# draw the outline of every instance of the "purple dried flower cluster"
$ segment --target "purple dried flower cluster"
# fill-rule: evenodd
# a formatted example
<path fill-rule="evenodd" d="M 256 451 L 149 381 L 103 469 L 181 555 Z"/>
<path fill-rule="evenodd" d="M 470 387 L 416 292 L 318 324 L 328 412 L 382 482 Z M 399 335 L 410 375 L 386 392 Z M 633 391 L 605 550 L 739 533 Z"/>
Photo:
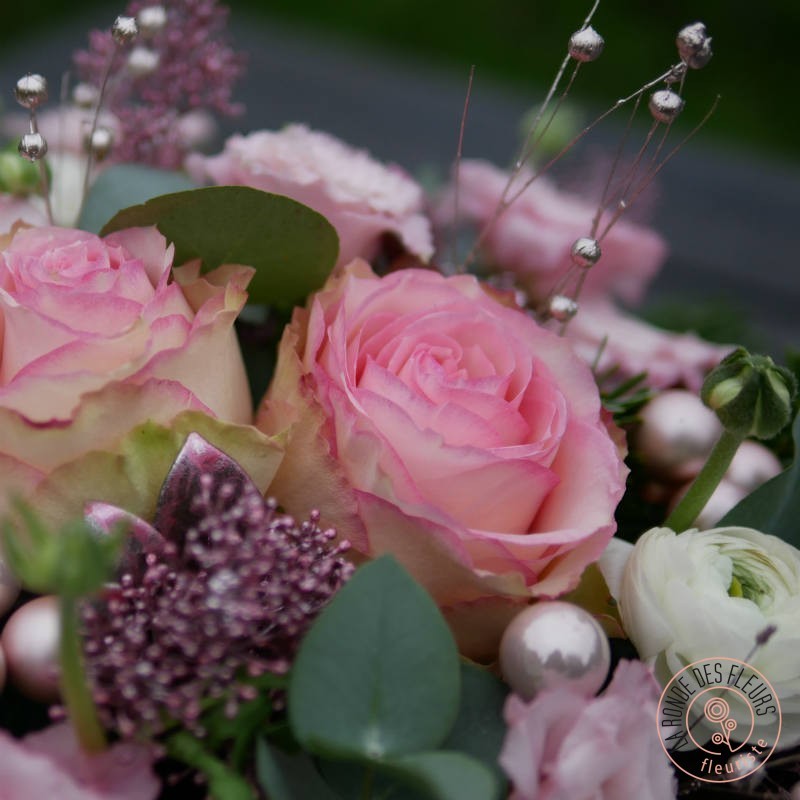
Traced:
<path fill-rule="evenodd" d="M 268 672 L 282 674 L 288 670 L 304 633 L 327 601 L 349 577 L 353 568 L 342 556 L 348 543 L 333 545 L 334 530 L 320 530 L 318 513 L 299 526 L 292 518 L 277 512 L 275 502 L 265 500 L 245 475 L 233 475 L 216 461 L 197 474 L 172 467 L 174 480 L 157 515 L 174 523 L 171 531 L 161 531 L 136 518 L 118 584 L 111 585 L 101 599 L 83 605 L 84 649 L 89 679 L 103 724 L 125 736 L 157 733 L 168 719 L 177 720 L 198 735 L 204 735 L 200 718 L 208 701 L 219 700 L 228 716 L 235 717 L 240 703 L 254 699 L 258 691 L 249 680 Z M 181 508 L 171 502 L 189 491 L 192 500 Z"/>
<path fill-rule="evenodd" d="M 243 72 L 245 59 L 230 48 L 223 39 L 229 11 L 214 0 L 171 0 L 161 5 L 166 13 L 166 24 L 159 30 L 142 30 L 135 42 L 118 47 L 109 31 L 91 31 L 88 50 L 78 51 L 73 58 L 79 79 L 99 89 L 113 57 L 113 67 L 104 105 L 117 116 L 120 122 L 121 135 L 110 156 L 116 161 L 145 163 L 164 168 L 180 168 L 187 149 L 179 125 L 180 117 L 188 111 L 201 110 L 228 115 L 240 114 L 243 108 L 231 100 L 233 85 Z M 153 7 L 153 2 L 134 0 L 126 8 L 126 15 L 134 17 Z M 135 68 L 136 58 L 146 50 L 144 62 L 154 64 L 152 70 Z"/>

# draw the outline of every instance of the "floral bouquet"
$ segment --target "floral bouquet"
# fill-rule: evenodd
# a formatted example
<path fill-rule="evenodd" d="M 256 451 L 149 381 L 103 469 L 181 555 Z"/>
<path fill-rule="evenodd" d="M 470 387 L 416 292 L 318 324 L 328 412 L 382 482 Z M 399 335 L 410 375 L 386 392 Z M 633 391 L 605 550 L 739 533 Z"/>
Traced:
<path fill-rule="evenodd" d="M 702 22 L 680 30 L 676 63 L 553 147 L 552 124 L 571 85 L 605 47 L 589 15 L 568 40 L 567 54 L 508 171 L 457 154 L 449 183 L 426 192 L 409 174 L 301 124 L 231 137 L 217 155 L 206 155 L 216 114 L 237 114 L 232 87 L 245 65 L 225 39 L 226 13 L 212 0 L 177 0 L 157 6 L 134 0 L 108 30 L 92 32 L 87 49 L 75 53 L 71 98 L 49 111 L 47 81 L 37 73 L 20 77 L 14 93 L 25 114 L 2 120 L 11 145 L 0 154 L 0 614 L 0 796 L 146 800 L 161 797 L 441 800 L 631 800 L 682 797 L 796 798 L 800 776 L 800 557 L 795 370 L 743 349 L 653 327 L 631 311 L 666 257 L 662 237 L 626 216 L 675 152 L 686 81 L 711 59 L 711 41 Z M 555 184 L 548 171 L 607 116 L 620 109 L 632 119 L 602 181 L 576 196 Z M 637 114 L 650 120 L 643 142 L 631 148 Z"/>

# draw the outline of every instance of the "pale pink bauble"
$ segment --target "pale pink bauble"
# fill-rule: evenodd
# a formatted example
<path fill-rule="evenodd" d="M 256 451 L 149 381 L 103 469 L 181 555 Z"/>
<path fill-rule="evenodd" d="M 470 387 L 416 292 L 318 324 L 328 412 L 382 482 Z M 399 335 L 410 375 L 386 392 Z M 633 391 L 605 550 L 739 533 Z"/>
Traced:
<path fill-rule="evenodd" d="M 60 633 L 58 597 L 53 596 L 43 596 L 24 604 L 11 615 L 2 632 L 2 647 L 5 653 L 9 677 L 16 687 L 26 695 L 41 702 L 56 702 L 59 697 L 59 679 L 58 652 Z"/>

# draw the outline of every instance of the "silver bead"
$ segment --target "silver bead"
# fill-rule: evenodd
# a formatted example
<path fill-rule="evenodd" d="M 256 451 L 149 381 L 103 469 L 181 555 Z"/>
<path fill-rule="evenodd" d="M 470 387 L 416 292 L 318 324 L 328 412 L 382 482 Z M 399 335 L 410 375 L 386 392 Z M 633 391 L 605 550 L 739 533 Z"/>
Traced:
<path fill-rule="evenodd" d="M 82 108 L 93 108 L 96 104 L 99 98 L 99 90 L 91 84 L 87 83 L 79 83 L 72 89 L 72 99 L 75 104 Z"/>
<path fill-rule="evenodd" d="M 122 16 L 118 16 L 114 22 L 111 29 L 112 36 L 115 42 L 119 45 L 126 44 L 134 40 L 138 34 L 138 27 L 134 17 Z"/>
<path fill-rule="evenodd" d="M 688 66 L 693 69 L 700 69 L 706 66 L 713 56 L 713 52 L 711 48 L 711 39 L 709 38 L 704 43 L 700 50 L 697 51 L 687 62 Z"/>
<path fill-rule="evenodd" d="M 577 61 L 584 62 L 594 61 L 602 54 L 604 46 L 604 39 L 594 28 L 588 26 L 572 34 L 569 41 L 568 51 L 571 58 Z"/>
<path fill-rule="evenodd" d="M 155 51 L 143 46 L 136 46 L 131 52 L 128 58 L 127 65 L 129 71 L 133 76 L 137 78 L 146 76 L 156 71 L 160 61 L 160 55 Z"/>
<path fill-rule="evenodd" d="M 549 302 L 548 311 L 550 317 L 560 322 L 565 322 L 573 318 L 578 310 L 578 304 L 575 300 L 563 295 L 554 295 Z"/>
<path fill-rule="evenodd" d="M 590 614 L 577 606 L 561 601 L 543 601 L 527 608 L 514 618 L 504 633 L 500 646 L 499 661 L 501 672 L 515 693 L 526 700 L 531 700 L 541 690 L 563 687 L 587 697 L 593 696 L 601 687 L 607 676 L 610 664 L 610 650 L 608 640 L 603 630 Z"/>
<path fill-rule="evenodd" d="M 94 159 L 99 162 L 105 159 L 112 147 L 113 143 L 113 134 L 111 130 L 105 127 L 99 126 L 91 133 L 87 133 L 84 141 L 84 145 L 87 150 L 90 150 Z"/>
<path fill-rule="evenodd" d="M 667 124 L 672 122 L 681 112 L 685 104 L 684 100 L 675 92 L 669 89 L 663 89 L 655 92 L 651 95 L 649 102 L 649 109 L 654 119 L 659 122 Z"/>
<path fill-rule="evenodd" d="M 22 136 L 18 145 L 18 151 L 21 156 L 32 162 L 38 161 L 46 155 L 48 148 L 46 140 L 39 132 L 34 133 L 28 133 Z"/>
<path fill-rule="evenodd" d="M 711 39 L 707 34 L 706 26 L 701 22 L 697 22 L 683 28 L 677 35 L 676 42 L 679 54 L 683 62 L 693 69 L 699 69 L 705 66 L 713 55 L 711 48 Z"/>
<path fill-rule="evenodd" d="M 571 257 L 572 263 L 579 267 L 588 269 L 596 263 L 601 258 L 601 250 L 599 244 L 596 239 L 588 237 L 579 237 L 573 244 L 571 250 Z"/>
<path fill-rule="evenodd" d="M 136 19 L 140 32 L 145 38 L 149 38 L 163 30 L 167 22 L 167 13 L 163 6 L 157 5 L 142 8 L 137 14 Z"/>
<path fill-rule="evenodd" d="M 48 100 L 48 95 L 47 80 L 39 74 L 28 74 L 17 81 L 14 92 L 17 103 L 27 109 L 32 110 L 37 108 Z"/>

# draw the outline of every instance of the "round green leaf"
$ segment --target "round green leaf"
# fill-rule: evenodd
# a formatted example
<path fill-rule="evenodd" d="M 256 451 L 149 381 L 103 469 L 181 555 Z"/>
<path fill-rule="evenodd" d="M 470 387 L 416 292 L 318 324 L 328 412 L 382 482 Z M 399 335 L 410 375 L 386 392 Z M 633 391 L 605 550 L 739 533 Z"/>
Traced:
<path fill-rule="evenodd" d="M 717 523 L 717 527 L 732 526 L 750 527 L 778 537 L 796 547 L 800 547 L 800 526 L 796 523 L 800 517 L 800 414 L 794 420 L 793 433 L 795 448 L 795 460 L 790 467 L 764 484 L 746 497 Z"/>
<path fill-rule="evenodd" d="M 360 568 L 322 613 L 304 640 L 293 667 L 289 691 L 289 720 L 295 736 L 306 749 L 323 756 L 375 760 L 436 748 L 446 737 L 457 715 L 460 687 L 458 653 L 450 631 L 429 595 L 390 557 L 383 557 Z"/>
<path fill-rule="evenodd" d="M 251 302 L 287 306 L 301 300 L 322 285 L 335 264 L 338 256 L 338 238 L 335 230 L 323 216 L 294 200 L 247 187 L 221 186 L 163 195 L 119 212 L 102 229 L 102 235 L 126 228 L 155 225 L 176 248 L 175 264 L 180 264 L 199 257 L 207 271 L 223 264 L 241 264 L 255 267 L 256 273 L 248 289 Z"/>
<path fill-rule="evenodd" d="M 168 193 L 193 189 L 194 185 L 185 174 L 157 169 L 137 164 L 119 164 L 106 169 L 95 180 L 88 194 L 77 225 L 82 230 L 98 233 L 114 214 L 130 206 L 144 202 L 154 197 Z"/>
<path fill-rule="evenodd" d="M 481 761 L 494 772 L 498 780 L 504 785 L 505 777 L 497 762 L 507 730 L 503 715 L 503 708 L 509 692 L 509 687 L 487 670 L 467 662 L 461 662 L 461 698 L 458 716 L 449 736 L 443 745 L 444 750 L 461 752 Z"/>
<path fill-rule="evenodd" d="M 497 800 L 500 794 L 499 784 L 491 770 L 479 761 L 461 753 L 442 751 L 415 754 L 392 760 L 381 767 L 383 771 L 403 783 L 418 790 L 431 800 Z"/>

